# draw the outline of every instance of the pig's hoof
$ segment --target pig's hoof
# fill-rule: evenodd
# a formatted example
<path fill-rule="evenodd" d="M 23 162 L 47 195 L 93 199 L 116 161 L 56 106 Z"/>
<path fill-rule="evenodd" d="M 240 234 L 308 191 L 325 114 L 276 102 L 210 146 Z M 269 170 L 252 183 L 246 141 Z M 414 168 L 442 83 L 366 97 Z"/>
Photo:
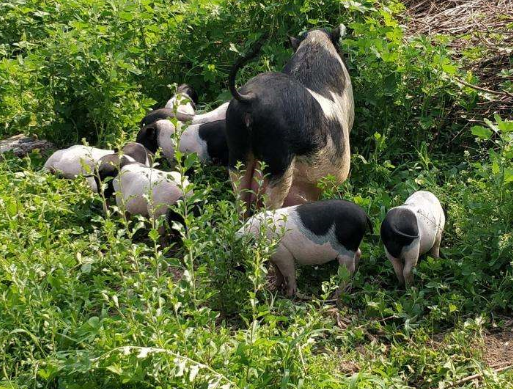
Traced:
<path fill-rule="evenodd" d="M 286 292 L 287 297 L 291 298 L 295 296 L 297 292 L 297 288 L 291 288 L 289 287 Z"/>

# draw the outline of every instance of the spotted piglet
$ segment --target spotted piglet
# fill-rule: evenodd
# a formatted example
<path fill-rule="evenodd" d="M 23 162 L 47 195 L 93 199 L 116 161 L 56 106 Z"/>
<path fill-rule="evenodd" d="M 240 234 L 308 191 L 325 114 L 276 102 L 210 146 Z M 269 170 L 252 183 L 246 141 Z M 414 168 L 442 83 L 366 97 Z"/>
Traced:
<path fill-rule="evenodd" d="M 352 276 L 355 271 L 361 255 L 359 247 L 364 235 L 367 230 L 372 231 L 372 223 L 362 208 L 353 203 L 342 200 L 326 200 L 283 208 L 258 214 L 250 218 L 238 232 L 239 236 L 246 234 L 257 236 L 263 224 L 266 229 L 266 233 L 269 238 L 279 238 L 279 243 L 277 249 L 270 259 L 276 270 L 277 283 L 278 287 L 285 285 L 287 296 L 294 296 L 297 291 L 295 265 L 320 265 L 336 259 L 340 266 L 344 266 Z M 343 285 L 336 294 L 338 295 Z"/>
<path fill-rule="evenodd" d="M 445 222 L 445 216 L 441 204 L 435 195 L 427 191 L 418 191 L 410 196 L 403 205 L 390 209 L 381 226 L 381 238 L 384 244 L 387 257 L 391 261 L 400 284 L 412 285 L 413 281 L 413 269 L 417 263 L 419 256 L 428 252 L 434 257 L 438 259 L 440 245 Z"/>

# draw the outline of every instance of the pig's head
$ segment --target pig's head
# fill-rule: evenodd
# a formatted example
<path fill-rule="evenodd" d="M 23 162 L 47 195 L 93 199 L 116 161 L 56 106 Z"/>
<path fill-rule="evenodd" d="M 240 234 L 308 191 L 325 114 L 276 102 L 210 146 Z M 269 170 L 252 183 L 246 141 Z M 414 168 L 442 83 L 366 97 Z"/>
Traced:
<path fill-rule="evenodd" d="M 99 160 L 97 167 L 97 174 L 93 176 L 99 192 L 103 182 L 110 178 L 107 183 L 107 187 L 104 191 L 105 198 L 110 198 L 114 193 L 113 180 L 119 173 L 122 168 L 127 165 L 136 162 L 131 156 L 120 155 L 116 153 L 114 154 L 110 154 L 103 157 Z"/>
<path fill-rule="evenodd" d="M 156 153 L 159 147 L 162 148 L 164 156 L 170 159 L 172 159 L 174 155 L 174 147 L 172 137 L 175 132 L 175 127 L 171 121 L 166 119 L 161 119 L 143 127 L 137 135 L 136 142 L 142 145 L 152 153 Z"/>
<path fill-rule="evenodd" d="M 341 24 L 336 28 L 330 31 L 326 29 L 316 29 L 310 30 L 302 34 L 298 37 L 289 37 L 290 44 L 295 52 L 297 52 L 301 46 L 313 45 L 319 45 L 319 44 L 327 46 L 331 45 L 337 47 L 338 47 L 339 38 L 345 34 L 345 26 Z"/>
<path fill-rule="evenodd" d="M 150 166 L 152 162 L 153 153 L 144 146 L 143 144 L 134 142 L 129 142 L 122 148 L 122 154 L 129 156 L 137 162 L 145 165 L 146 166 Z"/>
<path fill-rule="evenodd" d="M 177 94 L 182 94 L 188 96 L 188 98 L 192 101 L 194 105 L 198 105 L 198 95 L 196 91 L 190 86 L 187 84 L 181 84 L 177 89 Z"/>
<path fill-rule="evenodd" d="M 177 114 L 184 115 L 189 115 L 194 116 L 195 114 L 196 105 L 198 101 L 198 96 L 196 92 L 193 88 L 186 84 L 183 84 L 178 87 L 176 94 L 166 103 L 165 108 L 167 109 L 176 110 Z"/>
<path fill-rule="evenodd" d="M 413 280 L 412 268 L 416 265 L 419 254 L 419 230 L 416 216 L 414 212 L 406 208 L 397 207 L 390 210 L 387 214 L 381 226 L 381 238 L 385 247 L 386 255 L 392 263 L 395 272 L 398 279 L 401 284 L 411 284 Z"/>
<path fill-rule="evenodd" d="M 289 74 L 308 88 L 324 96 L 331 97 L 331 93 L 340 93 L 344 90 L 346 81 L 345 82 L 344 64 L 339 49 L 338 41 L 345 31 L 345 27 L 342 25 L 332 30 L 320 29 L 311 30 L 296 38 L 289 38 L 295 53 L 284 67 L 283 72 Z"/>

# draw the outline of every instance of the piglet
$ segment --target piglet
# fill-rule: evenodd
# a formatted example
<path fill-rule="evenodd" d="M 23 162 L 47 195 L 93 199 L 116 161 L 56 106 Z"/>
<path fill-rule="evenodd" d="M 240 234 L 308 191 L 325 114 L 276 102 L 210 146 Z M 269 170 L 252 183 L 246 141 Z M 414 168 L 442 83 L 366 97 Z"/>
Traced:
<path fill-rule="evenodd" d="M 137 163 L 147 167 L 152 165 L 153 154 L 142 145 L 135 142 L 128 142 L 123 148 L 120 153 L 115 153 L 106 155 L 99 159 L 98 163 L 96 165 L 96 170 L 91 174 L 86 175 L 88 181 L 91 187 L 100 188 L 102 183 L 109 177 L 113 178 L 117 176 L 122 167 L 129 164 Z M 107 181 L 107 185 L 103 192 L 105 197 L 108 198 L 114 193 L 113 183 L 112 180 Z"/>
<path fill-rule="evenodd" d="M 226 126 L 225 119 L 201 124 L 191 125 L 185 129 L 181 135 L 179 143 L 179 150 L 183 153 L 196 153 L 202 163 L 210 163 L 216 165 L 227 166 L 229 153 L 226 137 Z"/>
<path fill-rule="evenodd" d="M 198 101 L 198 95 L 196 91 L 190 86 L 186 84 L 181 84 L 177 89 L 176 94 L 166 103 L 165 108 L 176 110 L 177 113 L 194 116 L 195 114 L 195 108 Z"/>
<path fill-rule="evenodd" d="M 427 191 L 417 191 L 408 198 L 403 205 L 390 209 L 381 226 L 381 238 L 384 244 L 387 258 L 391 261 L 400 284 L 412 285 L 413 281 L 413 269 L 417 263 L 419 256 L 428 252 L 434 257 L 438 259 L 441 240 L 445 222 L 445 216 L 441 204 L 435 195 Z"/>
<path fill-rule="evenodd" d="M 362 208 L 353 203 L 342 200 L 324 200 L 260 213 L 250 218 L 237 234 L 239 236 L 246 234 L 258 236 L 260 228 L 265 228 L 267 237 L 273 239 L 280 239 L 275 253 L 269 258 L 276 270 L 277 283 L 279 287 L 285 284 L 287 296 L 294 296 L 297 291 L 295 265 L 320 265 L 336 259 L 340 266 L 344 266 L 351 276 L 355 271 L 361 256 L 359 247 L 366 231 L 372 231 L 372 223 Z M 338 290 L 337 297 L 343 287 L 342 283 Z"/>
<path fill-rule="evenodd" d="M 44 168 L 54 174 L 58 174 L 67 179 L 73 179 L 79 176 L 84 176 L 93 192 L 98 192 L 99 185 L 94 171 L 99 163 L 106 158 L 118 158 L 116 150 L 108 150 L 82 145 L 76 145 L 65 149 L 59 150 L 52 154 L 45 163 Z M 121 154 L 126 156 L 130 160 L 142 163 L 148 166 L 151 164 L 151 153 L 141 145 L 134 142 L 128 142 L 121 151 Z"/>
<path fill-rule="evenodd" d="M 44 164 L 44 168 L 54 174 L 58 174 L 67 179 L 73 179 L 80 175 L 86 174 L 92 172 L 96 163 L 105 155 L 113 154 L 116 152 L 112 150 L 101 149 L 89 146 L 81 145 L 75 145 L 65 149 L 58 150 L 52 154 Z"/>
<path fill-rule="evenodd" d="M 119 173 L 113 180 L 113 186 L 116 196 L 116 202 L 119 208 L 127 212 L 132 215 L 140 215 L 157 219 L 159 217 L 167 213 L 169 206 L 173 205 L 180 199 L 184 197 L 190 197 L 193 191 L 188 191 L 185 195 L 182 189 L 182 176 L 177 172 L 166 172 L 151 168 L 138 163 L 127 163 L 122 161 Z M 186 188 L 190 185 L 187 179 L 184 178 L 183 187 Z"/>

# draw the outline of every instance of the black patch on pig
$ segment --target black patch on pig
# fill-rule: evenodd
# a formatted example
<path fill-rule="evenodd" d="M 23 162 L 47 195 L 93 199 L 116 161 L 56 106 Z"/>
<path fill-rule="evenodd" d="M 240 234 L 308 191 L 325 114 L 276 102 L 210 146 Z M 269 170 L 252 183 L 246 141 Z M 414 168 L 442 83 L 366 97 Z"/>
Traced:
<path fill-rule="evenodd" d="M 172 109 L 168 108 L 162 108 L 151 111 L 140 121 L 140 127 L 148 126 L 160 120 L 168 119 L 176 117 L 179 121 L 184 122 L 189 121 L 193 119 L 193 115 L 190 115 L 178 112 L 176 114 Z"/>
<path fill-rule="evenodd" d="M 122 150 L 123 154 L 131 157 L 137 162 L 142 164 L 146 164 L 146 161 L 150 159 L 148 154 L 148 150 L 146 148 L 143 144 L 133 142 L 129 142 L 124 146 Z"/>
<path fill-rule="evenodd" d="M 228 159 L 229 153 L 226 135 L 226 120 L 219 120 L 199 125 L 198 131 L 199 137 L 207 143 L 207 151 L 212 163 L 216 165 L 228 166 Z"/>
<path fill-rule="evenodd" d="M 358 248 L 362 240 L 365 233 L 371 225 L 369 218 L 362 208 L 355 204 L 344 200 L 325 200 L 304 204 L 299 206 L 295 209 L 304 227 L 310 231 L 315 235 L 322 236 L 327 234 L 334 224 L 335 226 L 335 236 L 339 244 L 351 251 L 355 252 Z"/>
<path fill-rule="evenodd" d="M 399 258 L 404 247 L 410 245 L 413 241 L 415 239 L 419 237 L 419 232 L 417 219 L 413 211 L 405 208 L 394 208 L 389 211 L 381 225 L 381 231 L 380 229 L 381 238 L 388 252 L 396 258 Z"/>
<path fill-rule="evenodd" d="M 166 220 L 171 230 L 174 222 L 180 224 L 186 228 L 185 221 L 182 215 L 174 209 L 175 205 L 168 207 L 166 214 Z M 188 211 L 195 217 L 200 217 L 200 209 L 197 203 L 193 203 L 192 205 L 188 207 Z M 177 201 L 183 200 L 183 197 L 180 197 Z"/>

